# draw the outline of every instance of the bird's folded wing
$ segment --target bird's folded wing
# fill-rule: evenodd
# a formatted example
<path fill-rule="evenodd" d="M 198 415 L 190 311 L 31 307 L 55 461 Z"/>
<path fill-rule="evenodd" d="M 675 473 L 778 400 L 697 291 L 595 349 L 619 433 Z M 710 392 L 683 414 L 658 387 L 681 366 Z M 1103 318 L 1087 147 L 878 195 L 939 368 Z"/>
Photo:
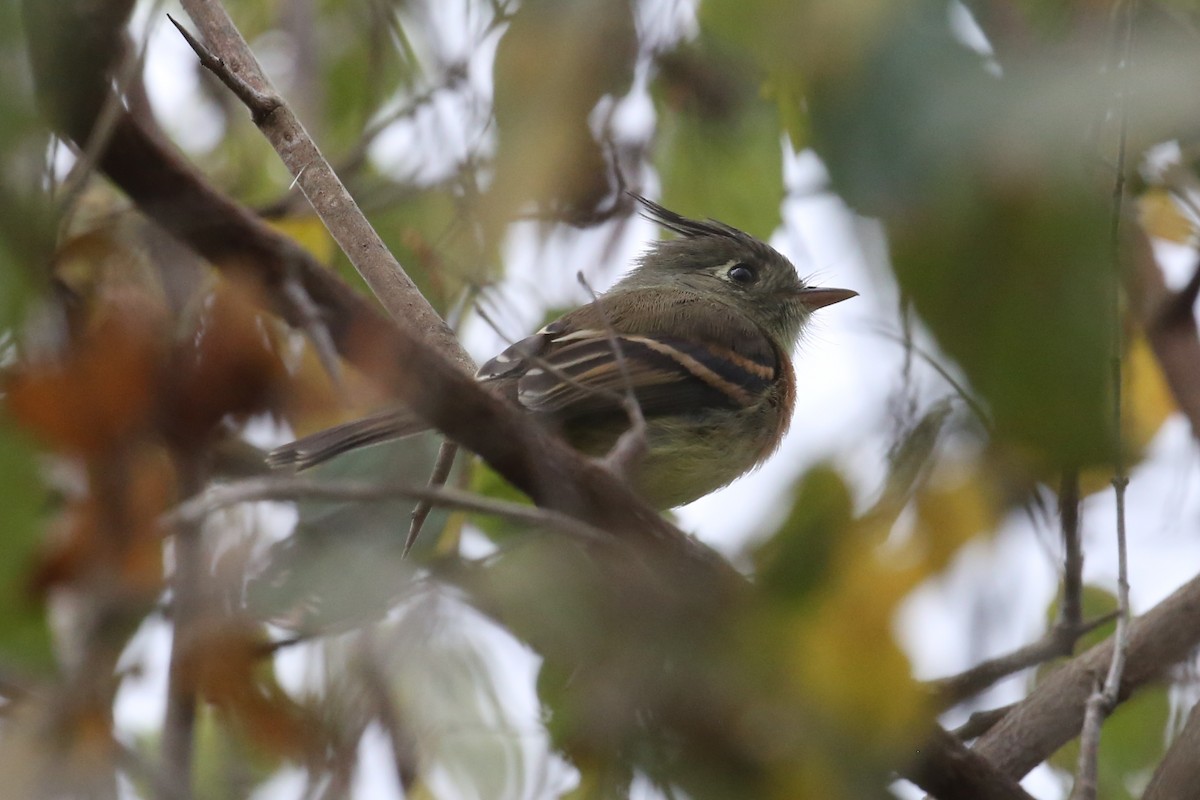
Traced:
<path fill-rule="evenodd" d="M 620 409 L 623 398 L 630 393 L 646 416 L 688 414 L 711 407 L 740 408 L 755 404 L 775 379 L 776 364 L 772 348 L 763 348 L 764 357 L 752 358 L 711 343 L 657 335 L 618 334 L 602 330 L 565 330 L 548 327 L 534 337 L 519 342 L 481 369 L 482 379 L 516 378 L 516 400 L 528 409 L 564 420 Z"/>

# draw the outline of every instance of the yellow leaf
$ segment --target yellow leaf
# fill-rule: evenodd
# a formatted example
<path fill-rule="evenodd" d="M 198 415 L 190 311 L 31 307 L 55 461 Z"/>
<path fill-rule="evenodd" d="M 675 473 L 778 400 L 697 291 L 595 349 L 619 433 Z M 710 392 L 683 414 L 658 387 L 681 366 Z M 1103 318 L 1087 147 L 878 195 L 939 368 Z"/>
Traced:
<path fill-rule="evenodd" d="M 879 752 L 900 746 L 914 729 L 928 720 L 925 698 L 912 679 L 910 664 L 892 636 L 893 620 L 898 604 L 925 574 L 916 558 L 898 557 L 882 544 L 892 523 L 888 516 L 870 515 L 855 522 L 830 567 L 831 574 L 814 604 L 797 617 L 789 646 L 797 690 L 803 693 L 807 705 L 815 704 L 820 715 L 848 727 L 856 740 Z"/>
<path fill-rule="evenodd" d="M 321 220 L 316 215 L 304 215 L 277 218 L 269 221 L 270 226 L 292 239 L 321 263 L 328 264 L 332 262 L 337 252 L 336 244 Z"/>
<path fill-rule="evenodd" d="M 988 533 L 995 528 L 999 511 L 991 491 L 977 473 L 972 473 L 965 478 L 950 485 L 939 485 L 935 481 L 917 496 L 916 505 L 918 523 L 914 545 L 922 547 L 924 573 L 920 578 L 944 570 L 953 556 L 968 541 L 982 533 Z"/>
<path fill-rule="evenodd" d="M 1129 343 L 1124 366 L 1124 406 L 1122 410 L 1125 440 L 1128 445 L 1137 450 L 1144 448 L 1166 420 L 1176 409 L 1173 396 L 1146 338 L 1138 333 Z"/>
<path fill-rule="evenodd" d="M 1123 440 L 1127 450 L 1136 456 L 1146 447 L 1168 417 L 1177 410 L 1174 398 L 1148 341 L 1140 331 L 1130 338 L 1123 364 L 1122 383 L 1122 422 Z M 1084 471 L 1080 476 L 1081 492 L 1086 495 L 1104 491 L 1111 487 L 1111 469 L 1104 467 Z"/>
<path fill-rule="evenodd" d="M 1182 211 L 1167 191 L 1160 189 L 1151 189 L 1142 195 L 1138 200 L 1139 221 L 1143 229 L 1152 237 L 1181 244 L 1190 243 L 1194 237 L 1194 224 Z"/>

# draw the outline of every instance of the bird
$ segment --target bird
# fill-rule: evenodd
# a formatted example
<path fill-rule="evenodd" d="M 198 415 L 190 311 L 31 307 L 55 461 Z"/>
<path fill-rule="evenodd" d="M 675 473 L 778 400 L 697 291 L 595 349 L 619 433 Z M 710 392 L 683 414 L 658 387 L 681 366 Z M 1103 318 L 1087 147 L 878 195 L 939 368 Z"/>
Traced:
<path fill-rule="evenodd" d="M 858 295 L 852 290 L 808 285 L 790 261 L 770 245 L 730 225 L 710 219 L 690 219 L 632 192 L 644 215 L 676 236 L 655 242 L 637 259 L 630 272 L 608 291 L 508 347 L 479 368 L 476 379 L 528 412 L 584 453 L 599 457 L 609 452 L 630 424 L 628 399 L 635 402 L 645 422 L 645 451 L 626 478 L 647 503 L 664 510 L 688 503 L 726 485 L 763 463 L 776 451 L 791 422 L 797 385 L 791 355 L 815 311 Z M 274 468 L 306 469 L 357 448 L 418 433 L 429 426 L 401 407 L 395 407 L 300 438 L 268 453 L 267 462 Z"/>

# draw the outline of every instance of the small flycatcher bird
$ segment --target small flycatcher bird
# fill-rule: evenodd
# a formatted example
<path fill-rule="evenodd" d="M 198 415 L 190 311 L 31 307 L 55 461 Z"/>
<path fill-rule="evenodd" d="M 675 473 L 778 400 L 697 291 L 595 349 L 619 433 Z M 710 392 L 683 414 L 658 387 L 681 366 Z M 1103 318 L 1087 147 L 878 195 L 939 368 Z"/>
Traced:
<path fill-rule="evenodd" d="M 630 477 L 633 487 L 653 506 L 664 509 L 687 503 L 726 485 L 766 460 L 777 448 L 790 423 L 796 388 L 790 355 L 814 310 L 856 296 L 854 290 L 808 287 L 788 259 L 762 241 L 719 221 L 688 219 L 636 194 L 646 216 L 679 236 L 653 244 L 627 276 L 593 302 L 572 311 L 503 351 L 480 368 L 476 378 L 533 414 L 586 454 L 605 455 L 630 424 L 622 399 L 632 395 L 645 419 L 647 451 Z M 349 450 L 420 432 L 428 427 L 403 409 L 392 409 L 304 437 L 269 453 L 271 466 L 305 469 Z"/>

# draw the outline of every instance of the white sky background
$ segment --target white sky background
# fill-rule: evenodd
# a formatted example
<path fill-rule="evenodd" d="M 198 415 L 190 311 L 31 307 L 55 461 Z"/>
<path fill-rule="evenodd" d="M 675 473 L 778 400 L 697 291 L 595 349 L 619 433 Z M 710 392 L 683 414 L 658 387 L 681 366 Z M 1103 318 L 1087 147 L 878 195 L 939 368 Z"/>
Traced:
<path fill-rule="evenodd" d="M 855 289 L 862 296 L 819 312 L 795 359 L 799 388 L 795 418 L 781 450 L 763 469 L 677 512 L 681 526 L 734 559 L 754 538 L 770 530 L 797 475 L 818 462 L 831 459 L 854 484 L 862 507 L 870 504 L 882 481 L 894 424 L 887 414 L 889 394 L 900 384 L 901 347 L 877 333 L 879 327 L 898 332 L 897 290 L 886 267 L 886 241 L 879 225 L 857 217 L 825 190 L 824 168 L 810 152 L 784 158 L 788 196 L 782 208 L 784 221 L 770 242 L 820 284 Z M 1042 632 L 1046 605 L 1057 591 L 1057 520 L 1046 521 L 1038 531 L 1027 516 L 1015 513 L 991 539 L 968 545 L 948 572 L 918 589 L 901 610 L 896 629 L 921 679 L 950 674 L 1032 640 Z M 1136 613 L 1153 605 L 1200 570 L 1200 463 L 1187 423 L 1177 415 L 1160 432 L 1145 463 L 1135 470 L 1128 494 L 1132 602 Z M 580 268 L 598 291 L 613 283 L 644 243 L 657 235 L 653 225 L 639 221 L 616 249 L 621 257 L 600 265 L 610 232 L 601 229 L 537 240 L 533 225 L 515 228 L 506 251 L 508 276 L 494 294 L 502 303 L 501 323 L 516 337 L 536 328 L 546 306 L 563 307 L 588 302 L 574 275 Z M 509 722 L 530 733 L 522 771 L 547 770 L 546 775 L 505 796 L 536 798 L 571 782 L 570 769 L 546 757 L 544 737 L 538 738 L 534 656 L 497 629 L 460 615 L 461 631 L 491 664 L 493 690 L 508 703 Z M 147 88 L 161 120 L 184 149 L 202 153 L 221 139 L 221 124 L 198 90 L 192 52 L 160 17 L 148 51 Z M 380 165 L 401 172 L 437 170 L 428 158 L 415 165 L 405 155 L 432 141 L 447 142 L 454 159 L 484 141 L 479 133 L 458 127 L 459 136 L 444 136 L 455 118 L 478 119 L 459 98 L 448 98 L 380 140 L 373 154 Z M 145 678 L 126 681 L 116 705 L 118 726 L 130 736 L 161 724 L 169 633 L 164 625 L 154 622 L 132 644 L 126 660 L 144 662 Z M 1111 492 L 1084 502 L 1085 581 L 1115 588 L 1114 516 Z M 400 796 L 383 736 L 376 731 L 365 738 L 355 796 L 373 799 Z M 429 16 L 452 53 L 471 53 L 460 2 L 433 2 Z M 287 649 L 279 662 L 280 679 L 293 691 L 312 684 L 313 647 Z M 482 362 L 506 343 L 484 324 L 470 324 L 465 332 L 466 347 Z M 294 771 L 281 773 L 254 796 L 264 800 L 298 798 L 304 778 Z M 622 126 L 634 130 L 651 125 L 652 105 L 636 91 L 619 109 Z M 953 392 L 942 379 L 919 364 L 913 381 L 924 407 Z M 471 86 L 487 94 L 495 38 L 469 58 Z M 1026 676 L 1015 676 L 979 698 L 977 709 L 1011 702 L 1023 695 Z M 1191 248 L 1161 247 L 1170 282 L 1178 284 L 1196 258 Z M 1026 787 L 1042 800 L 1061 798 L 1057 781 L 1040 768 L 1026 780 Z M 456 798 L 453 777 L 435 773 L 433 786 Z M 267 59 L 286 63 L 286 42 L 272 41 Z M 688 16 L 687 3 L 662 5 L 663 13 Z M 650 175 L 644 189 L 653 196 L 656 179 Z M 186 20 L 172 2 L 163 9 Z M 654 796 L 644 785 L 637 794 Z M 899 788 L 901 796 L 921 796 Z"/>

